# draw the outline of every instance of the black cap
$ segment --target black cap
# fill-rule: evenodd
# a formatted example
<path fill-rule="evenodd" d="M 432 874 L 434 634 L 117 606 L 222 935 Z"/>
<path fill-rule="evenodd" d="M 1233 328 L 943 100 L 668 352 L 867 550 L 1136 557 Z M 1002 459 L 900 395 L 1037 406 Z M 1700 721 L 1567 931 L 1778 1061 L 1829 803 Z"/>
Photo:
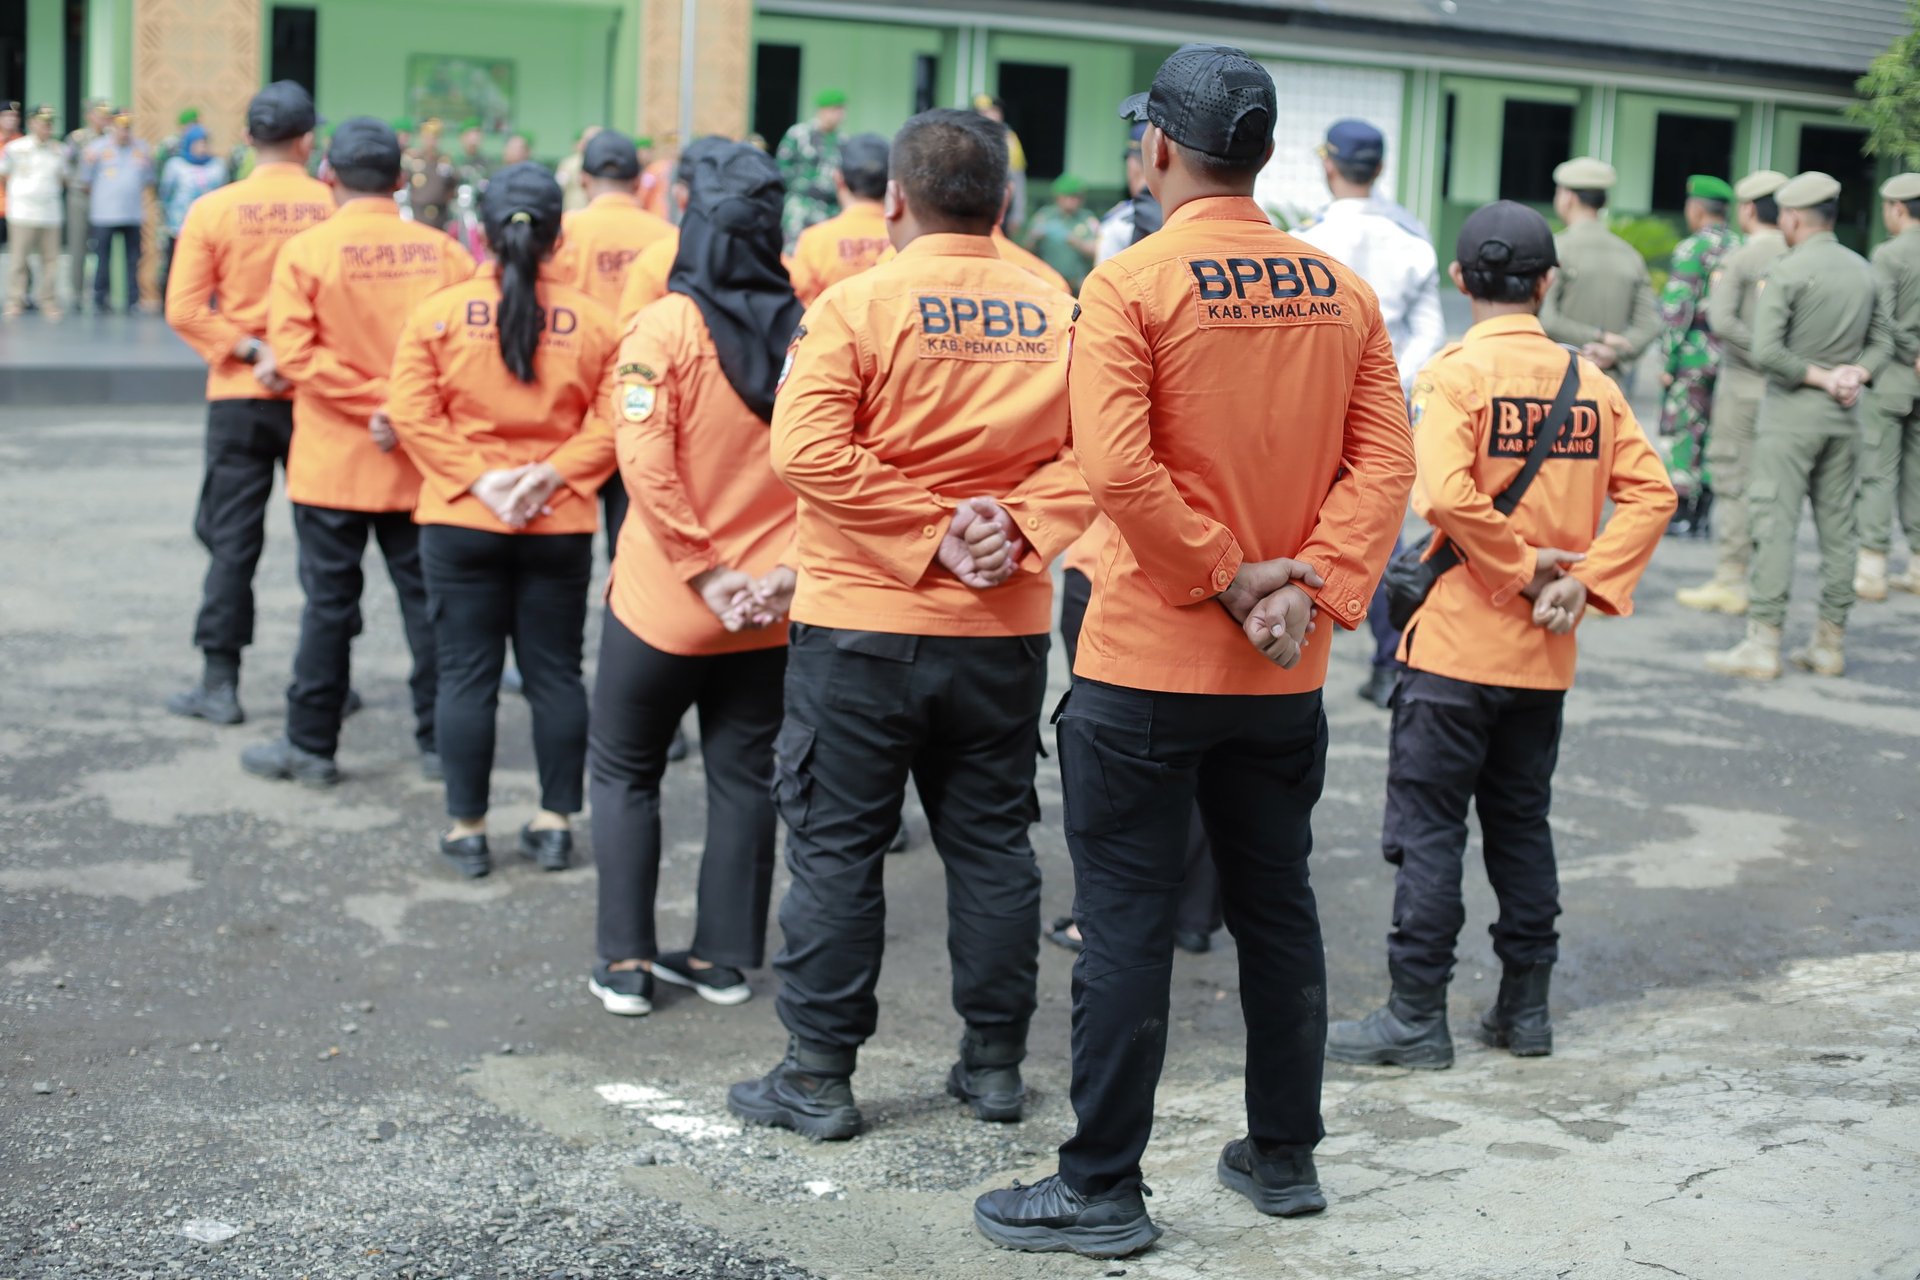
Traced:
<path fill-rule="evenodd" d="M 629 136 L 614 130 L 606 129 L 595 135 L 585 146 L 582 159 L 582 172 L 590 176 L 607 179 L 630 181 L 642 173 L 635 141 Z"/>
<path fill-rule="evenodd" d="M 1261 160 L 1270 144 L 1277 115 L 1276 90 L 1269 72 L 1239 49 L 1228 46 L 1195 43 L 1182 46 L 1161 65 L 1148 92 L 1132 95 L 1119 106 L 1122 118 L 1157 125 L 1176 143 L 1222 160 L 1251 163 Z"/>
<path fill-rule="evenodd" d="M 539 164 L 529 161 L 508 166 L 492 174 L 482 198 L 483 218 L 489 227 L 504 225 L 521 214 L 538 226 L 559 227 L 563 211 L 563 193 L 552 173 Z"/>
<path fill-rule="evenodd" d="M 252 98 L 247 112 L 247 132 L 256 144 L 273 144 L 297 138 L 314 130 L 318 122 L 313 101 L 305 88 L 291 80 L 281 80 L 268 85 Z"/>
<path fill-rule="evenodd" d="M 388 124 L 372 117 L 358 116 L 346 120 L 334 129 L 327 153 L 327 160 L 336 171 L 358 171 L 385 178 L 390 183 L 398 178 L 402 164 L 402 151 L 396 133 Z"/>
<path fill-rule="evenodd" d="M 1551 228 L 1544 217 L 1528 206 L 1504 200 L 1483 206 L 1468 217 L 1459 234 L 1456 245 L 1456 259 L 1463 270 L 1479 270 L 1519 275 L 1534 275 L 1557 265 L 1557 252 Z"/>

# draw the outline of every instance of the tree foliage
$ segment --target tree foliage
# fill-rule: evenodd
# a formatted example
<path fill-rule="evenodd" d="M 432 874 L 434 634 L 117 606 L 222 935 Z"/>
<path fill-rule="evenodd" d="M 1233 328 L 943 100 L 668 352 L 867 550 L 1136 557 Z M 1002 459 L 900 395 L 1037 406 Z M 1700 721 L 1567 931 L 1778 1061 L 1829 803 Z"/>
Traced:
<path fill-rule="evenodd" d="M 1920 0 L 1908 0 L 1908 31 L 1871 63 L 1868 72 L 1855 83 L 1861 99 L 1850 107 L 1849 115 L 1868 129 L 1867 153 L 1888 158 L 1905 168 L 1920 167 Z"/>

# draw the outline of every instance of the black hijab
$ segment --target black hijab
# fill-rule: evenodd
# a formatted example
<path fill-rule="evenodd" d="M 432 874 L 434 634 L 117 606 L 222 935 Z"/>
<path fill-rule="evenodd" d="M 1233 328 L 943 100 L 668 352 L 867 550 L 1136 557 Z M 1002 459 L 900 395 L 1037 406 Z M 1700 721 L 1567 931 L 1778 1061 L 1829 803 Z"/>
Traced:
<path fill-rule="evenodd" d="M 734 390 L 757 416 L 770 423 L 779 374 L 789 345 L 804 312 L 781 260 L 783 183 L 773 159 L 751 145 L 731 144 L 691 156 L 690 195 L 668 284 L 669 291 L 689 296 L 698 307 L 717 347 L 721 369 Z"/>

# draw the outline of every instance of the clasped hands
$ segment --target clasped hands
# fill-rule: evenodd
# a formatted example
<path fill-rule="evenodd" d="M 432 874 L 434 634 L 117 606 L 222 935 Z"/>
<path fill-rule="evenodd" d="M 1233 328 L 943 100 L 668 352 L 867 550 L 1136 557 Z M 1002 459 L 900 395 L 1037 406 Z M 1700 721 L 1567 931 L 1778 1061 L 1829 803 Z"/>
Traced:
<path fill-rule="evenodd" d="M 768 627 L 782 620 L 789 612 L 797 584 L 797 575 L 791 567 L 779 565 L 758 579 L 739 569 L 723 566 L 708 570 L 690 580 L 690 584 L 729 633 Z"/>
<path fill-rule="evenodd" d="M 1843 408 L 1852 408 L 1857 404 L 1870 377 L 1869 370 L 1857 364 L 1846 364 L 1827 369 L 1816 366 L 1808 370 L 1807 381 L 1827 394 Z"/>
<path fill-rule="evenodd" d="M 535 462 L 508 469 L 490 470 L 474 481 L 468 490 L 503 523 L 515 530 L 521 530 L 534 519 L 551 512 L 548 500 L 563 483 L 563 477 L 553 466 L 544 462 Z"/>
<path fill-rule="evenodd" d="M 1317 605 L 1301 584 L 1318 590 L 1326 583 L 1305 561 L 1281 558 L 1267 561 L 1243 563 L 1231 584 L 1215 598 L 1242 629 L 1248 641 L 1270 661 L 1286 670 L 1296 666 L 1308 644 L 1308 635 L 1316 629 Z"/>
<path fill-rule="evenodd" d="M 1587 588 L 1570 574 L 1570 567 L 1584 560 L 1584 554 L 1550 547 L 1536 548 L 1536 568 L 1530 583 L 1520 591 L 1523 596 L 1534 602 L 1532 622 L 1556 635 L 1565 635 L 1572 631 L 1584 612 L 1587 601 Z"/>
<path fill-rule="evenodd" d="M 1619 361 L 1621 351 L 1625 350 L 1628 344 L 1624 336 L 1608 332 L 1602 334 L 1599 340 L 1584 344 L 1581 351 L 1582 356 L 1603 370 L 1611 370 Z M 1663 380 L 1663 386 L 1669 385 L 1669 381 Z"/>
<path fill-rule="evenodd" d="M 975 496 L 957 506 L 936 552 L 934 561 L 971 589 L 986 590 L 1002 584 L 1012 577 L 1029 548 L 1010 514 L 995 499 Z"/>

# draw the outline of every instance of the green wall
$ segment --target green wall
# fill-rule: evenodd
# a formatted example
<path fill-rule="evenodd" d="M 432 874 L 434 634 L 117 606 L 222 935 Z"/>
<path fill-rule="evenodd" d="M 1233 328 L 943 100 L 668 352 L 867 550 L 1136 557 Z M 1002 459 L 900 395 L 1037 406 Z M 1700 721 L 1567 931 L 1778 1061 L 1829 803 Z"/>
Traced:
<path fill-rule="evenodd" d="M 1009 62 L 1067 66 L 1069 70 L 1065 169 L 1098 189 L 1118 188 L 1124 185 L 1124 150 L 1127 126 L 1116 114 L 1119 101 L 1134 91 L 1135 51 L 1132 45 L 1018 35 L 994 35 L 989 42 L 989 87 L 998 92 L 1005 90 L 998 64 Z M 1036 184 L 1028 205 L 1035 208 L 1044 197 L 1044 184 Z"/>
<path fill-rule="evenodd" d="M 1620 178 L 1610 203 L 1615 209 L 1633 214 L 1652 209 L 1652 186 L 1658 115 L 1665 113 L 1736 121 L 1732 157 L 1733 172 L 1719 175 L 1733 182 L 1743 175 L 1751 143 L 1751 113 L 1736 103 L 1689 97 L 1668 97 L 1622 92 L 1616 101 L 1613 153 Z"/>
<path fill-rule="evenodd" d="M 609 121 L 630 127 L 635 118 L 635 78 L 638 59 L 637 10 L 633 4 L 606 5 L 461 3 L 456 0 L 318 0 L 315 97 L 323 115 L 336 121 L 361 113 L 387 119 L 410 113 L 406 98 L 408 57 L 418 53 L 506 57 L 515 63 L 516 128 L 533 133 L 535 155 L 551 161 L 565 154 L 584 124 Z M 270 69 L 270 50 L 263 50 L 263 79 Z M 271 18 L 263 23 L 263 42 L 270 40 Z M 494 139 L 489 148 L 496 154 L 501 140 Z"/>
<path fill-rule="evenodd" d="M 63 99 L 64 77 L 63 0 L 29 0 L 27 7 L 26 85 L 24 106 L 29 107 L 42 103 L 53 105 L 63 118 L 56 125 L 62 131 L 73 127 L 64 120 L 66 109 Z"/>
<path fill-rule="evenodd" d="M 846 132 L 873 132 L 890 137 L 913 112 L 915 57 L 926 53 L 938 59 L 935 105 L 951 105 L 955 98 L 956 39 L 943 28 L 841 21 L 760 14 L 755 18 L 752 35 L 754 42 L 801 46 L 799 111 L 802 119 L 811 115 L 813 99 L 823 90 L 838 89 L 848 94 Z M 769 138 L 769 146 L 777 146 L 779 139 Z"/>

